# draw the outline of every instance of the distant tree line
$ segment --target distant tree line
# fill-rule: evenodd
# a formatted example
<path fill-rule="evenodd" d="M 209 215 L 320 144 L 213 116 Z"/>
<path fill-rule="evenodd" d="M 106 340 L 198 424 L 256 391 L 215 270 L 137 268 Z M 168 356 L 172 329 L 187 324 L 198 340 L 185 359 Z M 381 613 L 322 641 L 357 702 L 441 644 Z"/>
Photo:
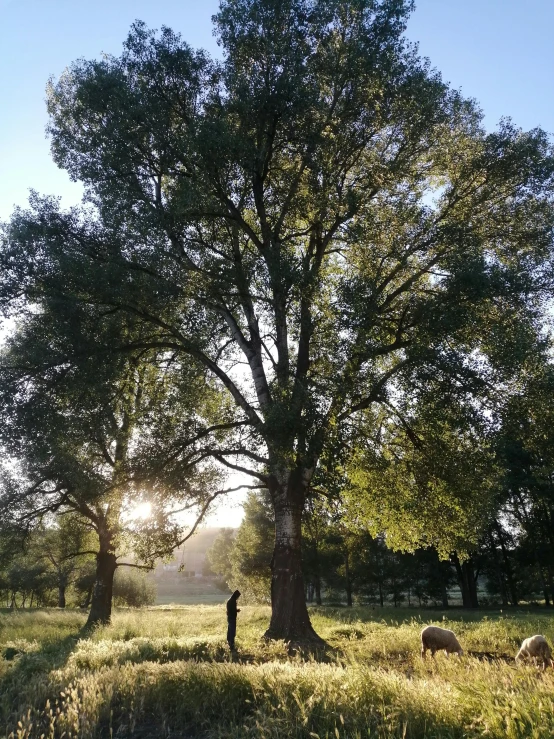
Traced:
<path fill-rule="evenodd" d="M 23 540 L 14 535 L 0 537 L 0 607 L 15 608 L 50 607 L 80 607 L 85 609 L 90 607 L 96 578 L 96 562 L 92 552 L 83 551 L 91 536 L 76 518 L 58 517 L 50 521 L 50 525 L 37 527 Z M 155 583 L 142 572 L 120 568 L 115 575 L 113 589 L 114 605 L 136 607 L 154 604 L 156 597 Z"/>
<path fill-rule="evenodd" d="M 554 386 L 554 375 L 550 366 L 543 366 L 506 405 L 502 426 L 495 429 L 488 440 L 494 452 L 489 469 L 490 481 L 483 481 L 483 487 L 494 486 L 486 516 L 479 520 L 472 541 L 466 542 L 461 551 L 440 552 L 434 547 L 415 547 L 412 551 L 393 549 L 385 533 L 374 535 L 350 517 L 348 505 L 337 505 L 336 497 L 325 505 L 310 500 L 303 522 L 303 572 L 307 602 L 318 603 L 340 601 L 351 607 L 355 601 L 363 603 L 447 607 L 454 602 L 472 608 L 495 603 L 504 606 L 535 602 L 554 606 L 554 427 L 550 399 Z M 212 571 L 221 576 L 231 589 L 238 588 L 252 601 L 270 602 L 270 570 L 274 524 L 272 510 L 266 494 L 251 492 L 246 502 L 244 519 L 238 530 L 223 529 L 207 554 Z"/>

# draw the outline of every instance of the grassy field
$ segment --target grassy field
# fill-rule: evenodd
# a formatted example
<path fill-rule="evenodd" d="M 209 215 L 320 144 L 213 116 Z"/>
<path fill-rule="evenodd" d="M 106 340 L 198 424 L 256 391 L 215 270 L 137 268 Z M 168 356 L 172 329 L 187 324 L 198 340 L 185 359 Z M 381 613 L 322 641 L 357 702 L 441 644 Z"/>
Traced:
<path fill-rule="evenodd" d="M 232 738 L 247 737 L 378 738 L 547 737 L 554 735 L 554 670 L 543 672 L 531 665 L 515 666 L 513 657 L 523 637 L 541 632 L 554 643 L 554 618 L 544 611 L 474 614 L 453 611 L 444 616 L 436 611 L 319 608 L 312 611 L 313 624 L 330 645 L 329 653 L 318 659 L 288 655 L 284 644 L 260 641 L 270 613 L 266 607 L 244 607 L 239 617 L 238 656 L 231 660 L 224 641 L 226 622 L 222 606 L 186 606 L 116 611 L 112 625 L 85 636 L 81 630 L 86 617 L 77 611 L 0 612 L 0 737 L 195 737 Z M 423 623 L 440 623 L 455 630 L 468 656 L 421 660 L 419 653 L 419 633 Z"/>

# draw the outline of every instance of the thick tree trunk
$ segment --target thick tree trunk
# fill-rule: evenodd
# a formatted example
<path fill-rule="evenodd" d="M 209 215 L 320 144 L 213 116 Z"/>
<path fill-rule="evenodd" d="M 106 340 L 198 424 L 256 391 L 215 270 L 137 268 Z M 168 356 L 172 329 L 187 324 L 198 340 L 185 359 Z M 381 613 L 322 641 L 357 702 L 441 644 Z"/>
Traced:
<path fill-rule="evenodd" d="M 301 643 L 323 644 L 323 640 L 315 632 L 311 624 L 307 609 L 302 571 L 301 548 L 301 525 L 303 505 L 303 496 L 297 495 L 294 503 L 289 503 L 291 495 L 287 495 L 288 500 L 284 500 L 283 490 L 274 491 L 273 497 L 275 509 L 275 543 L 271 566 L 272 573 L 271 590 L 272 613 L 269 627 L 265 634 L 266 638 L 283 640 L 294 644 Z"/>
<path fill-rule="evenodd" d="M 64 585 L 59 585 L 58 588 L 58 607 L 61 608 L 65 608 L 66 606 L 66 595 L 65 597 L 66 590 L 66 586 Z"/>
<path fill-rule="evenodd" d="M 91 608 L 87 622 L 87 627 L 95 626 L 99 624 L 105 624 L 109 623 L 111 618 L 112 604 L 113 581 L 117 563 L 115 553 L 108 551 L 100 551 L 97 555 L 96 579 L 92 595 Z"/>
<path fill-rule="evenodd" d="M 478 608 L 478 599 L 477 594 L 476 579 L 473 572 L 473 568 L 470 560 L 466 560 L 461 564 L 457 554 L 455 554 L 451 557 L 455 567 L 462 596 L 462 603 L 464 608 Z"/>

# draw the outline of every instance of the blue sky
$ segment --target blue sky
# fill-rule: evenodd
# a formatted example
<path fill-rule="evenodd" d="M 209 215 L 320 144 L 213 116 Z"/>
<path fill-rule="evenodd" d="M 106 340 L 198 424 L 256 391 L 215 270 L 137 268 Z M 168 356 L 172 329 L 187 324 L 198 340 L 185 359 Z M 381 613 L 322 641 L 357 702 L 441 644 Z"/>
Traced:
<path fill-rule="evenodd" d="M 29 0 L 0 0 L 0 220 L 8 218 L 14 205 L 25 205 L 30 187 L 44 194 L 61 194 L 65 206 L 79 201 L 81 189 L 51 162 L 46 137 L 45 86 L 50 75 L 58 77 L 67 65 L 79 57 L 92 58 L 104 53 L 118 54 L 131 22 L 139 18 L 155 29 L 165 24 L 179 31 L 192 46 L 204 48 L 214 54 L 219 53 L 212 32 L 211 17 L 218 7 L 217 0 Z M 501 116 L 510 116 L 516 124 L 528 129 L 539 125 L 554 133 L 554 0 L 417 0 L 417 7 L 408 27 L 407 37 L 420 43 L 420 50 L 454 87 L 478 101 L 484 111 L 486 126 L 493 129 Z M 235 525 L 240 519 L 240 509 L 232 511 L 226 507 L 221 525 Z"/>
<path fill-rule="evenodd" d="M 15 204 L 24 205 L 31 187 L 43 193 L 62 195 L 67 205 L 78 200 L 81 190 L 51 163 L 44 133 L 46 122 L 44 91 L 49 75 L 59 76 L 65 67 L 79 57 L 92 58 L 104 52 L 118 54 L 132 20 L 139 18 L 155 29 L 164 24 L 180 31 L 189 44 L 217 53 L 218 49 L 212 33 L 211 16 L 217 9 L 219 0 L 77 0 L 0 0 L 0 219 L 7 218 Z M 419 0 L 409 25 L 408 36 L 420 44 L 421 53 L 429 58 L 451 84 L 479 102 L 485 113 L 487 126 L 493 128 L 502 115 L 507 115 L 525 129 L 539 125 L 554 133 L 554 0 Z"/>

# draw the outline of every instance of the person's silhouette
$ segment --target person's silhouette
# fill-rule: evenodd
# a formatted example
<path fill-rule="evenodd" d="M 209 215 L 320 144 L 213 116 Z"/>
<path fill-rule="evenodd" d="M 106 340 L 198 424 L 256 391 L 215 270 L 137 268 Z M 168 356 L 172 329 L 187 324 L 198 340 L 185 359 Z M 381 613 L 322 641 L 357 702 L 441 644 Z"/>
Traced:
<path fill-rule="evenodd" d="M 240 611 L 237 607 L 237 600 L 240 595 L 240 591 L 236 590 L 234 592 L 226 603 L 228 628 L 227 631 L 227 641 L 232 652 L 235 650 L 235 643 L 237 615 Z"/>

